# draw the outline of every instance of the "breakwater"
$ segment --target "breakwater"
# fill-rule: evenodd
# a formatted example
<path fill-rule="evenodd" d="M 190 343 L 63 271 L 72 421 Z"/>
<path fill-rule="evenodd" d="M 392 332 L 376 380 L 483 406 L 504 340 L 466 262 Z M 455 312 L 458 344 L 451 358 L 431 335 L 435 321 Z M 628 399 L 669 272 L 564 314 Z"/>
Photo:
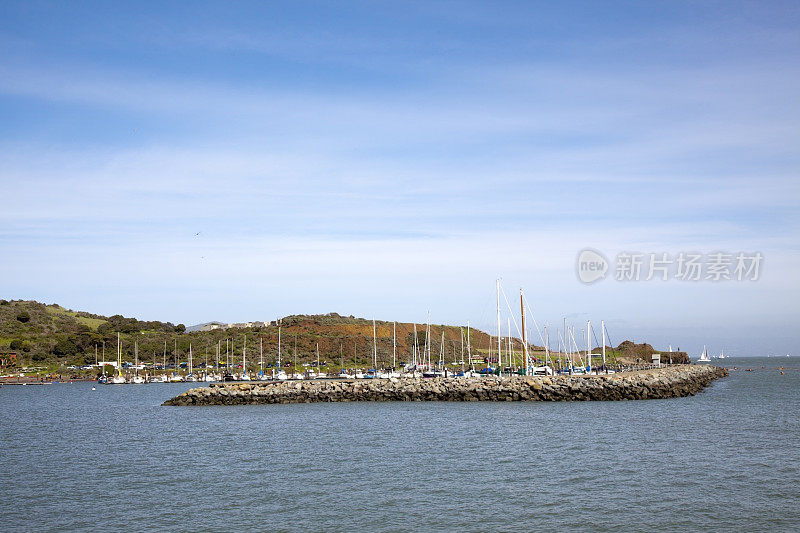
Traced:
<path fill-rule="evenodd" d="M 194 388 L 167 401 L 162 405 L 226 405 L 369 401 L 548 401 L 629 400 L 671 398 L 694 395 L 715 380 L 727 375 L 727 371 L 716 366 L 676 365 L 665 368 L 594 376 L 524 376 L 465 378 L 402 378 L 363 380 L 335 380 L 229 383 L 216 383 L 206 387 Z"/>

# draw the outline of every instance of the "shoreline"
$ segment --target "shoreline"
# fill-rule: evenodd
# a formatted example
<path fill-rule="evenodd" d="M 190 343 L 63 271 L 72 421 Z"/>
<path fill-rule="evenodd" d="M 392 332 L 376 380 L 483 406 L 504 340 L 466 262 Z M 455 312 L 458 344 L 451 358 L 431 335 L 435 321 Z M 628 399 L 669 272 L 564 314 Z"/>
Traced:
<path fill-rule="evenodd" d="M 559 376 L 526 376 L 463 378 L 399 378 L 367 380 L 213 383 L 206 387 L 193 388 L 164 402 L 163 406 L 280 404 L 299 403 L 372 401 L 608 401 L 673 398 L 695 395 L 716 380 L 729 374 L 726 369 L 710 365 L 675 365 L 662 368 L 603 375 Z"/>

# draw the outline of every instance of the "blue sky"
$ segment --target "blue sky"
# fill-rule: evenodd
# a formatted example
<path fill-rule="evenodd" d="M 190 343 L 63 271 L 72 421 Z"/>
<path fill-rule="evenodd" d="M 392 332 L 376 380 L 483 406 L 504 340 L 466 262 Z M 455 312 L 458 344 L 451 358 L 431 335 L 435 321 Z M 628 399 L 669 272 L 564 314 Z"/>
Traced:
<path fill-rule="evenodd" d="M 704 344 L 736 354 L 798 352 L 800 200 L 800 6 L 789 2 L 528 2 L 188 3 L 4 2 L 0 8 L 0 288 L 3 297 L 56 302 L 71 308 L 188 323 L 266 319 L 291 313 L 337 312 L 392 320 L 423 321 L 429 309 L 435 322 L 494 327 L 494 279 L 501 277 L 509 296 L 523 286 L 539 323 L 606 321 L 616 343 L 626 338 L 698 352 Z M 576 280 L 575 257 L 586 246 L 613 257 L 620 252 L 763 252 L 765 260 L 758 282 L 619 282 L 609 279 L 587 287 Z"/>

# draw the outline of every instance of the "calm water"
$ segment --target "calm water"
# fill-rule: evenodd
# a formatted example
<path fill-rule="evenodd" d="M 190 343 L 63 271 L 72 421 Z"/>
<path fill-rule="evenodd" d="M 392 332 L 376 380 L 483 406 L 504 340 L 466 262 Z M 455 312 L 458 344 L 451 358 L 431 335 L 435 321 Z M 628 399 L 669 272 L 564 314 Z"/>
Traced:
<path fill-rule="evenodd" d="M 159 406 L 161 402 L 189 387 L 184 385 L 102 386 L 91 392 L 91 384 L 1 387 L 0 398 L 0 528 L 4 530 L 138 530 L 144 528 L 222 530 L 527 530 L 543 528 L 597 530 L 798 530 L 800 526 L 800 367 L 797 360 L 731 359 L 727 364 L 754 368 L 755 372 L 736 371 L 696 397 L 672 400 L 596 403 L 369 403 L 179 408 Z M 788 367 L 782 377 L 775 369 L 780 363 Z"/>

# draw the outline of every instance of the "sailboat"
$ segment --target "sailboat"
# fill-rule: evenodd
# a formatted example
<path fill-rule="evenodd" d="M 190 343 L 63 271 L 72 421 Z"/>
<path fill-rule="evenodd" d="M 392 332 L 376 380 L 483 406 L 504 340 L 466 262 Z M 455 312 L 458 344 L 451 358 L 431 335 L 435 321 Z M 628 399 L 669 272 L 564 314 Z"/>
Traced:
<path fill-rule="evenodd" d="M 138 374 L 139 363 L 138 360 L 138 341 L 135 341 L 135 350 L 134 348 L 135 356 L 135 363 L 134 367 L 135 371 L 135 374 L 131 382 L 135 384 L 142 384 L 146 383 L 146 380 Z"/>
<path fill-rule="evenodd" d="M 728 357 L 724 355 L 724 350 L 722 350 L 720 355 L 716 358 L 721 359 L 725 359 Z"/>
<path fill-rule="evenodd" d="M 115 384 L 125 384 L 126 380 L 122 373 L 121 347 L 120 344 L 120 336 L 118 332 L 117 347 L 118 354 L 117 367 L 117 374 L 111 379 L 110 383 Z"/>
<path fill-rule="evenodd" d="M 288 376 L 281 366 L 281 320 L 278 323 L 278 347 L 276 365 L 276 370 L 274 374 L 274 379 L 282 381 L 288 379 Z"/>
<path fill-rule="evenodd" d="M 188 367 L 189 373 L 185 377 L 185 381 L 190 382 L 196 382 L 197 380 L 193 373 L 193 363 L 192 346 L 191 342 L 189 348 L 188 363 Z"/>
<path fill-rule="evenodd" d="M 709 356 L 705 344 L 704 347 L 700 357 L 697 362 L 709 362 L 712 360 Z"/>
<path fill-rule="evenodd" d="M 243 359 L 242 372 L 240 378 L 241 381 L 249 381 L 251 380 L 247 372 L 246 361 L 246 336 L 245 334 L 243 344 Z"/>

